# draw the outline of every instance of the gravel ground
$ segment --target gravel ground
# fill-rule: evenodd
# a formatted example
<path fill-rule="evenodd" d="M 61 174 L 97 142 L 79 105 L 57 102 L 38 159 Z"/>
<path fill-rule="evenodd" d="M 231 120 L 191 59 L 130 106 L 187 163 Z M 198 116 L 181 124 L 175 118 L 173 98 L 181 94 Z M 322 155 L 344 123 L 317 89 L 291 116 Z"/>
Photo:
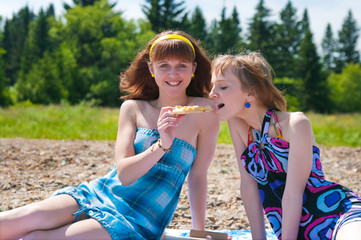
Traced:
<path fill-rule="evenodd" d="M 68 141 L 37 139 L 22 139 L 18 138 L 10 139 L 1 138 L 0 143 L 0 211 L 4 211 L 47 198 L 57 189 L 71 185 L 77 185 L 83 181 L 89 181 L 103 175 L 109 171 L 114 164 L 113 154 L 114 142 L 108 141 L 94 141 L 72 140 Z M 239 174 L 233 147 L 229 145 L 218 145 L 214 159 L 210 167 L 208 176 L 209 188 L 209 193 L 206 228 L 211 230 L 224 229 L 250 229 L 239 192 Z M 361 147 L 354 148 L 346 147 L 321 147 L 321 157 L 326 179 L 340 183 L 350 188 L 357 193 L 361 195 Z M 192 229 L 190 212 L 186 183 L 183 188 L 177 210 L 168 228 L 181 229 Z"/>

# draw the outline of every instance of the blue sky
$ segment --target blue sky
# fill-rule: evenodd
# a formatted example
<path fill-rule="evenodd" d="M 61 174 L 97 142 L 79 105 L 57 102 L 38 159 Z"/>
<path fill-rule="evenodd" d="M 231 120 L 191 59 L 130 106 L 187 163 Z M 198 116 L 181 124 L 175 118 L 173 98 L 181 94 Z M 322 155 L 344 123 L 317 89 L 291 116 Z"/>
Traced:
<path fill-rule="evenodd" d="M 350 8 L 354 18 L 357 22 L 359 27 L 361 27 L 361 1 L 355 0 L 291 0 L 292 4 L 297 10 L 297 14 L 301 20 L 304 9 L 307 8 L 311 24 L 311 29 L 314 36 L 314 40 L 320 49 L 319 45 L 324 35 L 327 23 L 330 23 L 335 37 L 338 37 L 338 32 L 341 28 L 343 22 L 347 15 Z M 243 29 L 244 34 L 247 30 L 248 22 L 255 12 L 255 7 L 260 0 L 185 0 L 187 9 L 192 12 L 196 6 L 200 7 L 205 17 L 209 22 L 214 19 L 219 19 L 223 5 L 227 9 L 226 15 L 229 16 L 235 6 L 239 14 L 239 18 Z M 57 16 L 63 14 L 64 10 L 62 6 L 64 2 L 72 4 L 73 0 L 0 0 L 0 15 L 4 18 L 11 18 L 13 13 L 17 12 L 23 7 L 27 5 L 37 14 L 41 7 L 47 8 L 51 2 L 54 4 Z M 124 18 L 129 19 L 145 18 L 141 10 L 141 6 L 147 1 L 143 0 L 108 0 L 113 3 L 117 2 L 115 9 L 122 11 Z M 278 20 L 280 11 L 284 8 L 289 0 L 265 0 L 265 6 L 272 10 L 272 20 Z M 361 51 L 361 35 L 358 40 L 358 50 Z"/>

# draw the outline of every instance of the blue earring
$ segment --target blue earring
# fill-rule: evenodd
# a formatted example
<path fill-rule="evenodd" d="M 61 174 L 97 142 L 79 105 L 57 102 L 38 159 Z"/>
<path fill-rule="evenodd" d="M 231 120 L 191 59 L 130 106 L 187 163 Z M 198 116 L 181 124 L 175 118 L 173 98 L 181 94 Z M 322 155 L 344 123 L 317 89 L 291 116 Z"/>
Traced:
<path fill-rule="evenodd" d="M 251 104 L 250 106 L 250 103 L 247 102 L 245 105 L 246 108 L 250 108 Z"/>

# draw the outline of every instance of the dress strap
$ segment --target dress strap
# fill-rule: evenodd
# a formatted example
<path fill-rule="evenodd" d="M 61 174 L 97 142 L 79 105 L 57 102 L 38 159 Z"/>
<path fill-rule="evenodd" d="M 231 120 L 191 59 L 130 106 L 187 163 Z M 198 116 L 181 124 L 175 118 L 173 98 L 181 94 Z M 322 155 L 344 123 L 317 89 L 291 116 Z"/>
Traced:
<path fill-rule="evenodd" d="M 261 138 L 263 139 L 267 137 L 268 137 L 269 127 L 271 121 L 271 117 L 273 113 L 273 109 L 271 108 L 269 108 L 266 113 L 262 124 Z"/>
<path fill-rule="evenodd" d="M 277 138 L 283 139 L 282 137 L 282 133 L 280 125 L 278 119 L 276 110 L 275 109 L 272 115 L 273 124 L 275 132 L 277 136 Z"/>
<path fill-rule="evenodd" d="M 253 141 L 253 133 L 252 129 L 254 129 L 250 126 L 249 125 L 248 138 L 248 147 Z"/>
<path fill-rule="evenodd" d="M 249 125 L 248 138 L 248 147 L 252 142 L 256 141 L 259 142 L 266 138 L 268 135 L 268 131 L 272 114 L 273 114 L 273 109 L 271 108 L 269 108 L 266 113 L 262 123 L 262 130 L 260 134 L 256 129 L 254 129 L 250 126 Z M 254 138 L 255 135 L 255 140 Z"/>

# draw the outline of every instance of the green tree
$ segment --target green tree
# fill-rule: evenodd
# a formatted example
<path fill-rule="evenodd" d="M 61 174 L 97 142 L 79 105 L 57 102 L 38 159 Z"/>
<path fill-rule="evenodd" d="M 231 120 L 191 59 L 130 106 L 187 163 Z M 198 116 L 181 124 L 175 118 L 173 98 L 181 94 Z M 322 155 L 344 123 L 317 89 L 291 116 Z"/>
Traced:
<path fill-rule="evenodd" d="M 54 51 L 54 47 L 51 43 L 49 33 L 52 21 L 55 21 L 53 7 L 51 4 L 46 12 L 45 10 L 41 9 L 38 16 L 30 24 L 29 32 L 26 39 L 23 53 L 21 57 L 21 67 L 18 73 L 18 77 L 14 88 L 17 90 L 17 97 L 19 101 L 30 100 L 35 103 L 41 103 L 45 104 L 50 103 L 55 103 L 60 101 L 59 94 L 55 93 L 58 89 L 49 90 L 49 87 L 60 87 L 57 73 L 53 64 L 50 60 L 49 54 Z M 43 58 L 45 54 L 48 54 L 46 58 L 48 60 L 44 63 Z M 48 77 L 47 81 L 43 80 L 41 76 Z M 57 82 L 57 84 L 52 84 L 53 80 Z M 49 66 L 43 65 L 48 62 Z M 39 78 L 35 78 L 38 73 Z M 46 84 L 47 86 L 42 86 L 42 84 Z M 43 90 L 48 92 L 40 92 Z M 43 96 L 47 94 L 47 98 Z M 49 71 L 46 73 L 42 71 Z"/>
<path fill-rule="evenodd" d="M 173 29 L 180 29 L 182 30 L 186 23 L 187 19 L 187 12 L 185 13 L 184 1 L 177 2 L 173 0 L 146 0 L 146 4 L 142 6 L 142 10 L 146 17 L 152 25 L 152 30 L 157 33 L 164 30 Z"/>
<path fill-rule="evenodd" d="M 18 72 L 20 69 L 21 58 L 23 53 L 26 38 L 29 30 L 30 24 L 33 20 L 35 16 L 33 12 L 31 12 L 27 6 L 20 10 L 17 14 L 15 14 L 11 20 L 6 20 L 4 28 L 4 32 L 3 43 L 2 45 L 6 52 L 4 56 L 6 77 L 10 79 L 10 85 L 15 84 L 17 77 Z"/>
<path fill-rule="evenodd" d="M 278 77 L 289 77 L 293 78 L 296 77 L 296 66 L 295 62 L 297 58 L 297 54 L 299 50 L 301 40 L 300 27 L 300 23 L 297 18 L 297 11 L 289 0 L 284 9 L 282 9 L 280 13 L 280 17 L 281 23 L 275 25 L 274 31 L 276 36 L 275 38 L 276 44 L 276 49 L 277 53 L 274 52 L 275 60 L 272 64 L 275 71 Z"/>
<path fill-rule="evenodd" d="M 308 30 L 309 32 L 310 28 L 310 23 L 308 14 L 308 10 L 306 9 L 304 9 L 303 16 L 300 22 L 300 26 L 299 24 L 301 37 L 302 40 L 305 36 Z"/>
<path fill-rule="evenodd" d="M 353 17 L 351 10 L 349 10 L 348 14 L 344 21 L 341 29 L 338 34 L 338 55 L 336 58 L 336 72 L 341 72 L 343 68 L 349 63 L 360 63 L 360 53 L 356 50 L 358 37 L 359 37 L 359 33 L 360 29 L 357 25 L 356 21 Z"/>
<path fill-rule="evenodd" d="M 214 55 L 217 54 L 217 50 L 218 46 L 217 47 L 218 40 L 217 42 L 219 31 L 218 21 L 214 19 L 214 20 L 211 21 L 206 41 L 204 45 L 207 50 Z"/>
<path fill-rule="evenodd" d="M 335 66 L 334 65 L 334 60 L 336 48 L 336 42 L 333 36 L 332 28 L 330 24 L 327 24 L 326 31 L 321 43 L 323 55 L 323 62 L 328 73 L 331 73 Z"/>
<path fill-rule="evenodd" d="M 20 79 L 24 77 L 22 75 L 27 74 L 32 65 L 37 62 L 37 60 L 42 58 L 45 52 L 52 49 L 52 45 L 49 36 L 49 32 L 51 25 L 50 16 L 54 19 L 54 15 L 49 14 L 49 11 L 45 12 L 41 9 L 38 16 L 36 16 L 35 20 L 30 23 L 29 32 L 27 36 L 25 41 L 24 50 L 21 57 L 21 66 L 19 74 L 20 75 Z M 51 9 L 51 7 L 48 8 Z"/>
<path fill-rule="evenodd" d="M 37 61 L 37 63 L 32 65 L 31 68 L 27 74 L 22 76 L 22 81 L 17 82 L 16 87 L 18 94 L 18 99 L 21 101 L 25 100 L 29 100 L 34 103 L 43 104 L 59 103 L 61 99 L 65 99 L 64 95 L 66 94 L 62 83 L 59 79 L 58 67 L 50 55 L 46 52 L 42 58 Z"/>
<path fill-rule="evenodd" d="M 93 5 L 85 7 L 78 5 L 68 11 L 65 15 L 65 21 L 59 21 L 54 24 L 50 31 L 51 38 L 60 45 L 52 60 L 58 64 L 58 75 L 66 91 L 66 99 L 71 103 L 78 103 L 82 101 L 91 101 L 101 105 L 114 106 L 119 105 L 119 72 L 123 70 L 134 57 L 136 53 L 155 34 L 150 30 L 150 26 L 146 21 L 139 20 L 138 25 L 132 21 L 127 21 L 123 19 L 119 13 L 113 11 L 112 6 L 105 0 L 100 0 Z"/>
<path fill-rule="evenodd" d="M 74 5 L 79 5 L 84 7 L 94 5 L 95 3 L 96 2 L 100 0 L 73 0 Z M 67 10 L 74 8 L 69 5 L 70 4 L 65 3 L 63 5 L 66 10 Z"/>
<path fill-rule="evenodd" d="M 330 90 L 330 97 L 334 105 L 335 110 L 338 112 L 361 112 L 361 104 L 360 106 L 361 98 L 361 65 L 359 64 L 350 63 L 343 69 L 341 73 L 332 73 L 328 78 L 328 82 Z"/>
<path fill-rule="evenodd" d="M 322 66 L 320 62 L 320 58 L 318 55 L 316 46 L 313 42 L 313 37 L 310 29 L 305 32 L 305 37 L 301 43 L 299 55 L 299 60 L 298 64 L 299 68 L 299 75 L 303 82 L 302 101 L 305 110 L 307 111 L 311 110 L 324 113 L 330 111 L 329 106 L 328 90 L 327 85 L 326 76 L 322 70 Z"/>
<path fill-rule="evenodd" d="M 256 7 L 256 12 L 252 18 L 249 25 L 248 34 L 248 47 L 250 50 L 261 51 L 270 62 L 273 63 L 275 58 L 273 54 L 274 50 L 274 35 L 273 33 L 274 23 L 268 20 L 271 15 L 271 10 L 265 7 L 264 0 L 260 0 Z"/>
<path fill-rule="evenodd" d="M 3 55 L 4 55 L 5 51 L 4 49 L 0 48 L 0 106 L 4 107 L 10 105 L 11 103 L 11 99 L 9 95 L 9 91 L 8 83 L 9 85 L 9 80 L 6 76 L 5 71 L 5 63 L 3 59 Z"/>
<path fill-rule="evenodd" d="M 188 30 L 188 33 L 194 37 L 196 39 L 198 39 L 203 42 L 206 42 L 208 33 L 207 30 L 207 24 L 201 9 L 197 6 L 191 16 L 190 22 Z"/>
<path fill-rule="evenodd" d="M 241 33 L 240 21 L 238 17 L 238 13 L 236 8 L 234 7 L 230 18 L 226 18 L 226 9 L 225 6 L 222 10 L 220 22 L 219 20 L 218 24 L 216 37 L 215 52 L 218 53 L 229 53 L 233 51 L 239 52 L 240 42 L 241 44 L 240 31 Z"/>

